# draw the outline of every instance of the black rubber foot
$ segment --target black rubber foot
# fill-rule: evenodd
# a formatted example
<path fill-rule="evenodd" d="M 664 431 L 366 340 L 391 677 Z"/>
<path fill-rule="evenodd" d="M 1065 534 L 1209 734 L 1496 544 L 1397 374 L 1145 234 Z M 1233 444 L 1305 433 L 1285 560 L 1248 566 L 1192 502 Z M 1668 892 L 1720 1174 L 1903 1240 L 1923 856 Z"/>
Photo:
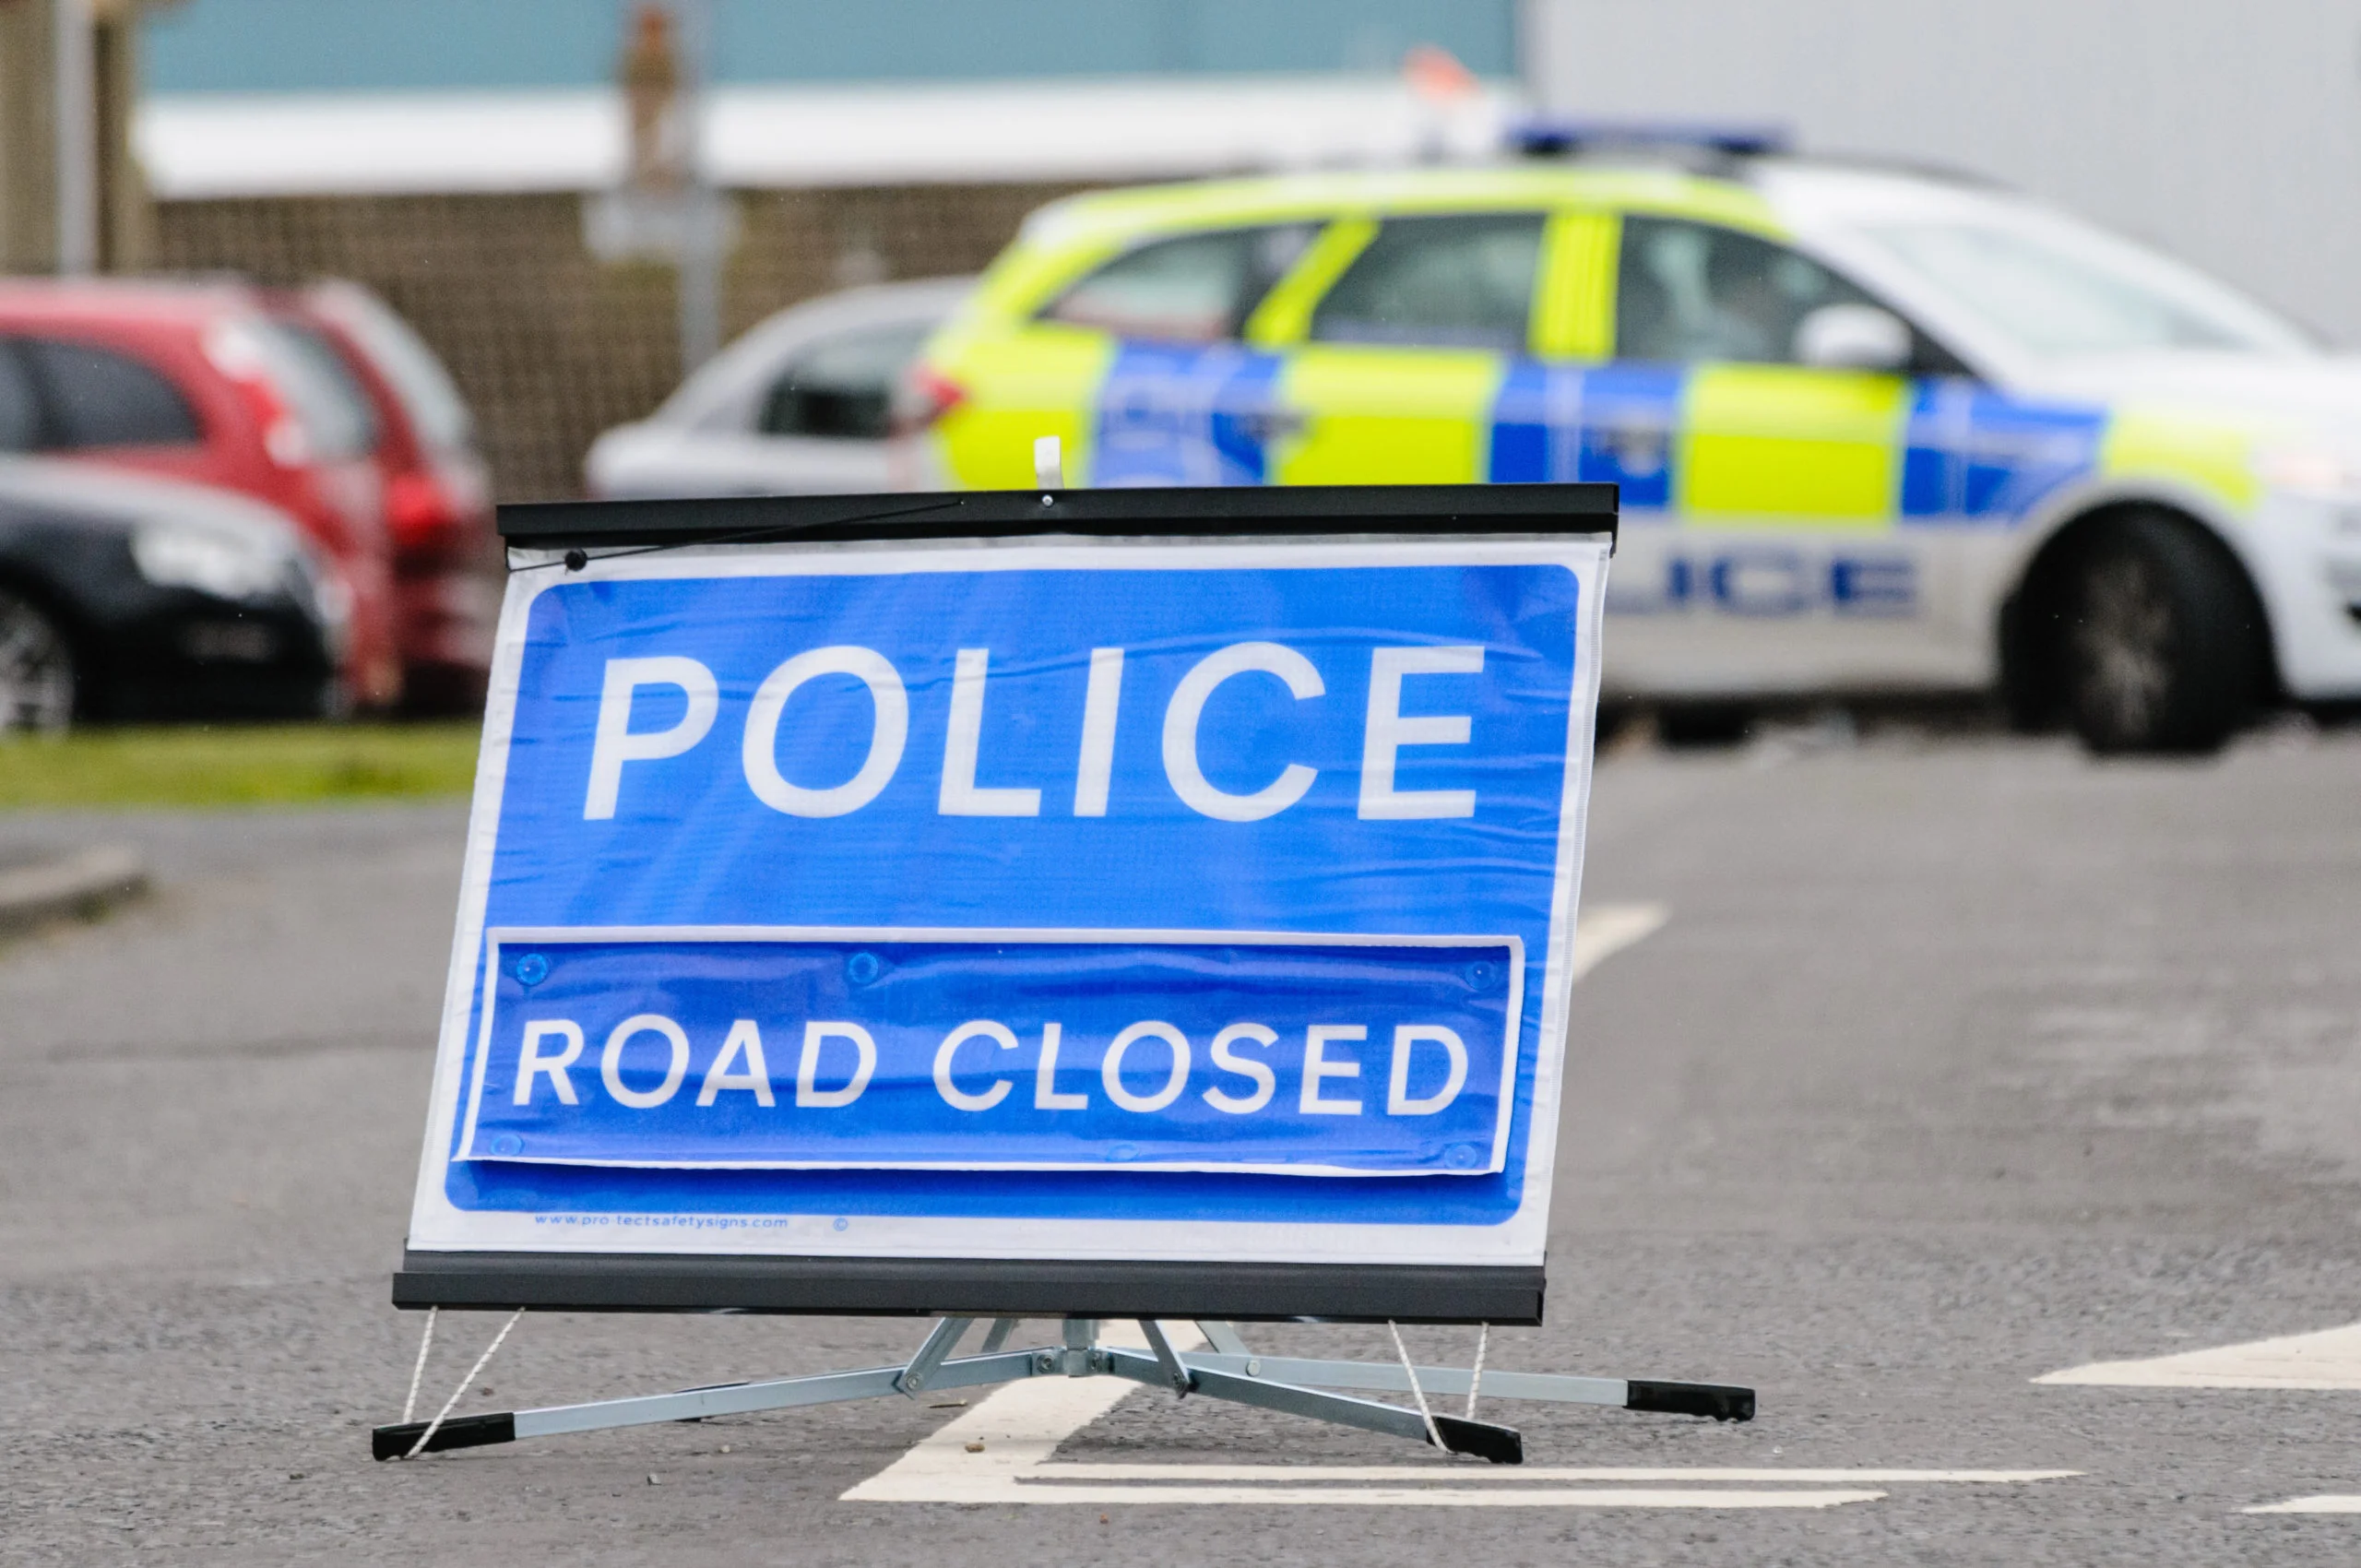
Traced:
<path fill-rule="evenodd" d="M 1718 1421 L 1750 1421 L 1755 1415 L 1755 1391 L 1746 1387 L 1645 1380 L 1628 1381 L 1626 1409 L 1709 1417 Z"/>
<path fill-rule="evenodd" d="M 1521 1465 L 1524 1458 L 1521 1435 L 1515 1429 L 1438 1414 L 1431 1417 L 1446 1452 L 1474 1455 L 1496 1464 Z"/>
<path fill-rule="evenodd" d="M 422 1453 L 510 1443 L 516 1440 L 515 1418 L 512 1411 L 452 1418 L 442 1423 Z M 372 1434 L 372 1456 L 379 1462 L 407 1456 L 429 1424 L 425 1422 L 409 1422 L 374 1428 Z"/>

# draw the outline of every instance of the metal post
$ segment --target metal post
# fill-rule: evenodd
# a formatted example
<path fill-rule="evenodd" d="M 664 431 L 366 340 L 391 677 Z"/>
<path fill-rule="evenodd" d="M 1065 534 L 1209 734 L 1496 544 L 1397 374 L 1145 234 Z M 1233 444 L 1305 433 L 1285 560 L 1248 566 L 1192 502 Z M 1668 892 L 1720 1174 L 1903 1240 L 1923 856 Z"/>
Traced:
<path fill-rule="evenodd" d="M 95 63 L 89 0 L 52 0 L 53 172 L 56 269 L 63 276 L 84 276 L 94 270 L 97 263 L 98 176 Z"/>
<path fill-rule="evenodd" d="M 684 377 L 718 352 L 721 336 L 721 270 L 725 240 L 721 195 L 711 187 L 706 164 L 705 125 L 713 53 L 711 0 L 675 0 L 682 81 L 678 102 L 685 177 L 684 219 L 678 265 L 678 328 Z"/>

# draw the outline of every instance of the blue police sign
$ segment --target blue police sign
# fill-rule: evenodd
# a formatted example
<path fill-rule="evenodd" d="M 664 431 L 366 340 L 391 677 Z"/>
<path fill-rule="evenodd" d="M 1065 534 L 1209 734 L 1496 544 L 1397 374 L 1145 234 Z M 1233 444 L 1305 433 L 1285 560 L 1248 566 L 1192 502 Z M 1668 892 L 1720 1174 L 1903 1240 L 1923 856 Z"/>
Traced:
<path fill-rule="evenodd" d="M 1596 695 L 1604 536 L 733 546 L 520 562 L 504 610 L 426 1154 L 412 1223 L 411 1252 L 1538 1265 L 1543 1243 Z"/>

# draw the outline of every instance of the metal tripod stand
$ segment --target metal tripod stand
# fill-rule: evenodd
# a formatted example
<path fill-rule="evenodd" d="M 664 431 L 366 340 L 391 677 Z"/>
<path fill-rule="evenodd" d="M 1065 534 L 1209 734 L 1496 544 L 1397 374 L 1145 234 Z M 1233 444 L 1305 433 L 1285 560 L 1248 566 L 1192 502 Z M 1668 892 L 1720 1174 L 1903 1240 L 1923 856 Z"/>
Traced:
<path fill-rule="evenodd" d="M 1481 1392 L 1504 1398 L 1592 1405 L 1743 1421 L 1754 1416 L 1754 1391 L 1730 1385 L 1572 1376 L 1256 1355 L 1228 1322 L 1199 1322 L 1210 1349 L 1176 1353 L 1157 1321 L 1138 1320 L 1149 1351 L 1098 1344 L 1098 1319 L 1065 1318 L 1062 1345 L 1020 1350 L 1003 1348 L 1020 1319 L 994 1318 L 977 1355 L 951 1355 L 977 1318 L 942 1317 L 907 1365 L 716 1385 L 660 1395 L 383 1426 L 373 1431 L 373 1455 L 378 1460 L 545 1436 L 991 1385 L 1037 1377 L 1114 1376 L 1141 1384 L 1381 1432 L 1504 1465 L 1523 1462 L 1522 1437 L 1514 1428 L 1430 1411 L 1426 1396 Z M 1332 1393 L 1332 1388 L 1413 1394 L 1421 1408 L 1412 1408 Z"/>

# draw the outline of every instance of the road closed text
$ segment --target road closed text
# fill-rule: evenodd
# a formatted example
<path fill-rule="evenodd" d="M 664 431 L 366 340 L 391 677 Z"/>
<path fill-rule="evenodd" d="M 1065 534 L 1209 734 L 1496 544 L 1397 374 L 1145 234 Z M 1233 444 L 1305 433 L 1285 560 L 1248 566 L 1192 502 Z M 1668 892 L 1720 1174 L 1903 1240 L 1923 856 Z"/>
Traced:
<path fill-rule="evenodd" d="M 594 1165 L 1220 1169 L 1322 1174 L 1479 1174 L 1494 1168 L 1522 968 L 1513 944 L 929 941 L 816 942 L 725 940 L 543 942 L 499 949 L 464 1157 Z"/>

